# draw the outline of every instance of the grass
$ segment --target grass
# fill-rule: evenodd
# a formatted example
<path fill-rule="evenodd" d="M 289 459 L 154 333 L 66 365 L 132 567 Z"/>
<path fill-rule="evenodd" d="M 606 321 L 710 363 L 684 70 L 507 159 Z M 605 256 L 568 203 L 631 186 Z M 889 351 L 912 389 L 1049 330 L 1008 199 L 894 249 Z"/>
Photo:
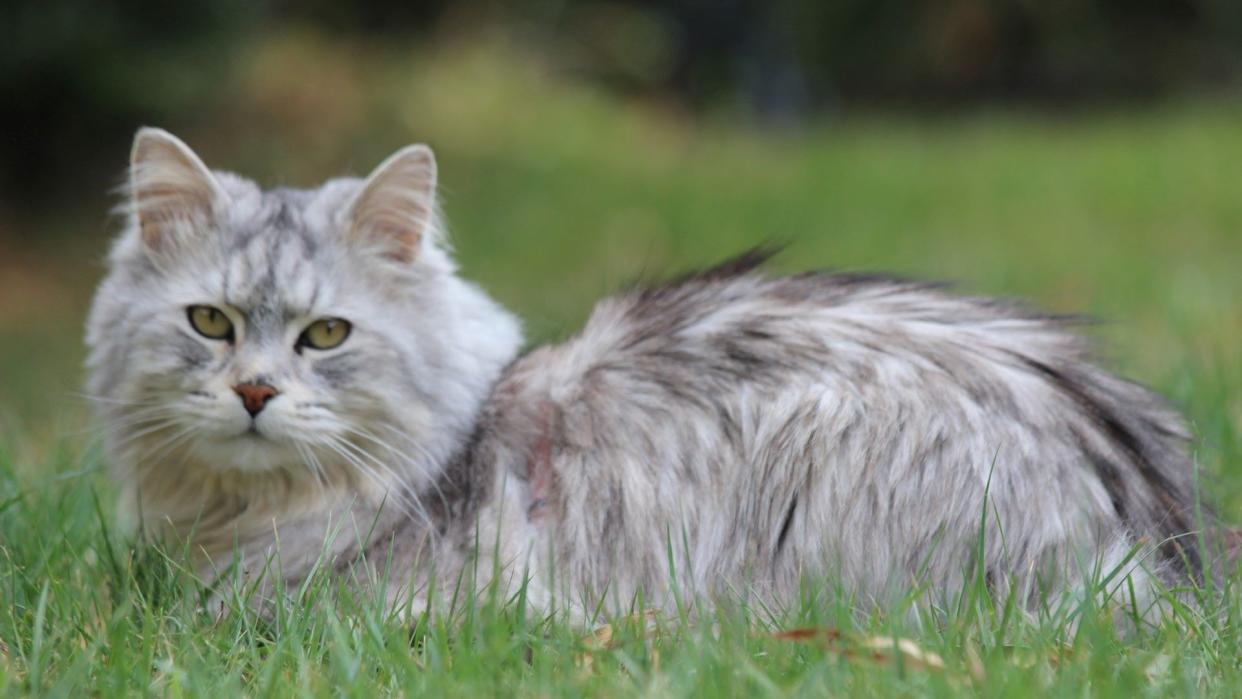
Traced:
<path fill-rule="evenodd" d="M 1095 329 L 1113 365 L 1173 398 L 1193 421 L 1205 492 L 1231 522 L 1242 519 L 1242 199 L 1237 196 L 1242 143 L 1235 105 L 1184 105 L 1072 116 L 1000 113 L 934 120 L 879 116 L 816 125 L 799 134 L 763 134 L 710 119 L 694 124 L 660 103 L 626 103 L 564 82 L 531 56 L 498 41 L 411 55 L 384 47 L 338 46 L 319 37 L 292 33 L 261 43 L 225 100 L 179 130 L 212 165 L 252 173 L 268 184 L 309 184 L 343 170 L 364 171 L 406 140 L 428 140 L 440 155 L 447 208 L 464 271 L 524 317 L 536 341 L 564 336 L 582 320 L 594 299 L 634 277 L 656 276 L 712 262 L 767 239 L 790 243 L 776 269 L 833 266 L 960 280 L 967 290 L 1026 297 L 1059 311 L 1084 311 L 1112 321 Z M 728 608 L 711 620 L 617 619 L 598 634 L 555 620 L 529 618 L 499 599 L 410 625 L 320 579 L 290 613 L 268 623 L 240 613 L 221 620 L 201 612 L 176 553 L 138 546 L 110 528 L 113 492 L 77 398 L 80 325 L 107 238 L 102 201 L 87 201 L 0 240 L 0 584 L 0 694 L 214 696 L 424 694 L 643 695 L 1235 695 L 1242 682 L 1241 598 L 1233 575 L 1220 606 L 1124 637 L 1087 604 L 1074 617 L 1028 618 L 995 610 L 976 583 L 936 619 L 860 611 L 844 600 L 812 595 L 788 614 L 772 619 L 760 609 Z"/>
<path fill-rule="evenodd" d="M 403 623 L 379 603 L 355 596 L 326 577 L 317 577 L 270 621 L 239 613 L 220 619 L 202 610 L 196 590 L 180 567 L 178 552 L 128 544 L 109 534 L 96 482 L 70 473 L 71 467 L 95 467 L 94 457 L 63 453 L 52 463 L 64 476 L 21 493 L 8 454 L 0 458 L 4 498 L 0 522 L 5 533 L 1 582 L 6 604 L 0 619 L 0 692 L 76 696 L 88 689 L 99 695 L 146 693 L 162 696 L 287 696 L 333 694 L 370 697 L 380 692 L 457 696 L 524 694 L 537 696 L 624 695 L 956 695 L 1032 696 L 1056 694 L 1115 696 L 1196 694 L 1230 696 L 1242 680 L 1242 649 L 1237 628 L 1242 600 L 1235 586 L 1226 589 L 1223 606 L 1207 595 L 1203 612 L 1181 607 L 1182 619 L 1119 637 L 1109 615 L 1085 600 L 1044 618 L 1025 618 L 1007 604 L 993 605 L 983 582 L 972 583 L 934 615 L 910 617 L 900 605 L 890 614 L 860 612 L 825 586 L 808 584 L 803 601 L 789 613 L 773 616 L 763 609 L 726 606 L 707 620 L 637 615 L 599 621 L 591 632 L 559 620 L 527 616 L 521 599 L 459 603 L 454 611 Z"/>

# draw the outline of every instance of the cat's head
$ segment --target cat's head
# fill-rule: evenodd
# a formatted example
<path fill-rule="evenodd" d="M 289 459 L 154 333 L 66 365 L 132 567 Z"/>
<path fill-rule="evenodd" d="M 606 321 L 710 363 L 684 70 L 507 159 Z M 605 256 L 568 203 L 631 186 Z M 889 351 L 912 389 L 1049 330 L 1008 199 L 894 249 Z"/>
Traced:
<path fill-rule="evenodd" d="M 88 322 L 88 389 L 102 412 L 111 457 L 133 478 L 186 479 L 198 473 L 279 473 L 279 478 L 351 477 L 361 482 L 421 490 L 467 437 L 487 391 L 520 345 L 518 322 L 475 287 L 459 279 L 443 241 L 435 197 L 436 167 L 432 151 L 423 145 L 400 149 L 365 179 L 335 179 L 316 189 L 265 191 L 239 176 L 209 170 L 185 144 L 161 129 L 140 129 L 134 141 L 125 210 L 126 226 L 114 246 Z"/>

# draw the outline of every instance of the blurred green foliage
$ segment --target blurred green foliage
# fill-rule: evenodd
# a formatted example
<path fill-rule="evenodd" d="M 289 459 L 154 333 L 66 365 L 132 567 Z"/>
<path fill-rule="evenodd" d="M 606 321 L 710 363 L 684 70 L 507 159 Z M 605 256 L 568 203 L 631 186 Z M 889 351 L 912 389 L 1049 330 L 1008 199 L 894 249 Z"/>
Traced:
<path fill-rule="evenodd" d="M 64 197 L 82 194 L 81 173 L 97 174 L 118 155 L 117 142 L 139 122 L 191 122 L 228 98 L 256 45 L 291 25 L 396 50 L 428 44 L 477 41 L 480 35 L 502 32 L 539 54 L 551 69 L 618 94 L 666 100 L 697 112 L 723 109 L 773 125 L 803 124 L 819 116 L 878 106 L 926 109 L 1012 101 L 1050 105 L 1087 101 L 1147 99 L 1186 91 L 1235 88 L 1242 73 L 1242 5 L 1232 0 L 785 0 L 665 0 L 542 0 L 513 4 L 482 0 L 375 0 L 357 3 L 220 0 L 176 4 L 150 0 L 10 0 L 0 11 L 0 85 L 7 102 L 0 114 L 0 190 L 0 210 L 57 205 Z"/>
<path fill-rule="evenodd" d="M 0 86 L 6 99 L 0 123 L 7 137 L 0 139 L 0 191 L 28 203 L 54 204 L 56 196 L 78 189 L 64 181 L 111 154 L 110 141 L 118 134 L 131 130 L 135 122 L 172 119 L 192 113 L 213 96 L 222 75 L 260 15 L 259 7 L 243 0 L 214 0 L 198 3 L 170 3 L 151 0 L 43 0 L 6 3 L 0 14 Z"/>

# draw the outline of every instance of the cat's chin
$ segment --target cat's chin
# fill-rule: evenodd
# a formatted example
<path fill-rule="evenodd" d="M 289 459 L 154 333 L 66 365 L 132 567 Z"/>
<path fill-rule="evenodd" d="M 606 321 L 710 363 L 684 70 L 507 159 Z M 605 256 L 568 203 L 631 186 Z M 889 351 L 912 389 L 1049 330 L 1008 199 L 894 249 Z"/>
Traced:
<path fill-rule="evenodd" d="M 293 466 L 304 467 L 303 461 L 294 445 L 279 441 L 254 431 L 247 431 L 235 436 L 213 440 L 209 443 L 200 443 L 197 450 L 200 456 L 215 469 L 222 471 L 239 471 L 249 473 L 258 473 L 272 471 Z"/>

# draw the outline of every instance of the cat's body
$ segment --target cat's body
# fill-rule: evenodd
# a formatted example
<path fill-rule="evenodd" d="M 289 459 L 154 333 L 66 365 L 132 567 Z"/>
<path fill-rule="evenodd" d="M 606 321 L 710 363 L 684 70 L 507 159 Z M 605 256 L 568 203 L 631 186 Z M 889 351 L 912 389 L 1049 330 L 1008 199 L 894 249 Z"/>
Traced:
<path fill-rule="evenodd" d="M 1190 480 L 1181 421 L 1149 392 L 1094 368 L 1069 319 L 1039 315 L 991 299 L 954 297 L 928 285 L 871 277 L 817 274 L 768 279 L 754 268 L 761 257 L 749 256 L 684 280 L 616 296 L 600 304 L 580 335 L 561 345 L 539 348 L 510 366 L 486 405 L 470 446 L 450 467 L 440 488 L 458 506 L 445 518 L 441 585 L 451 584 L 477 535 L 485 555 L 495 545 L 511 568 L 529 568 L 529 593 L 591 605 L 605 595 L 609 608 L 625 608 L 641 590 L 648 605 L 672 608 L 674 586 L 682 600 L 726 594 L 756 595 L 771 605 L 795 599 L 801 579 L 836 581 L 862 601 L 886 601 L 920 583 L 951 596 L 974 573 L 1031 607 L 1094 576 L 1106 577 L 1135 553 L 1146 571 L 1133 570 L 1144 598 L 1150 571 L 1173 583 L 1197 565 Z M 371 558 L 406 536 L 385 532 Z M 983 532 L 983 562 L 974 567 Z"/>
<path fill-rule="evenodd" d="M 365 183 L 346 180 L 306 194 L 266 193 L 233 181 L 173 231 L 142 209 L 142 179 L 135 184 L 135 211 L 90 320 L 92 388 L 111 423 L 110 452 L 133 504 L 147 522 L 191 539 L 206 574 L 234 561 L 255 572 L 276 549 L 286 582 L 295 584 L 316 561 L 343 571 L 363 559 L 389 570 L 393 598 L 463 581 L 478 590 L 499 570 L 505 587 L 522 583 L 536 604 L 624 608 L 640 593 L 654 607 L 727 593 L 752 594 L 777 605 L 793 600 L 800 580 L 837 581 L 845 593 L 876 600 L 919 583 L 950 596 L 974 570 L 1030 605 L 1120 565 L 1145 598 L 1153 581 L 1175 582 L 1195 576 L 1200 560 L 1184 425 L 1155 395 L 1098 369 L 1066 321 L 992 300 L 952 296 L 932 286 L 877 278 L 812 274 L 768 280 L 748 258 L 669 284 L 602 301 L 579 337 L 536 350 L 505 367 L 519 344 L 515 321 L 459 279 L 433 234 L 432 177 L 400 182 L 409 196 L 375 204 L 391 192 L 390 171 L 425 171 L 431 154 L 420 150 L 406 168 L 395 155 Z M 227 383 L 248 380 L 281 393 L 249 418 L 262 434 L 251 437 L 236 405 L 221 427 L 150 426 L 149 417 L 206 391 L 221 405 L 232 400 Z M 196 304 L 227 306 L 235 323 L 257 328 L 213 345 L 176 326 L 177 314 Z M 347 319 L 354 326 L 354 361 L 346 343 L 317 355 L 290 340 L 318 316 Z M 287 431 L 260 421 L 282 401 L 317 406 L 316 419 L 286 416 Z M 186 280 L 185 256 L 220 272 Z M 142 140 L 172 137 L 145 131 L 136 145 L 135 172 L 143 173 Z M 249 192 L 256 202 L 243 217 L 235 200 Z M 247 342 L 261 331 L 268 339 L 259 350 Z"/>

